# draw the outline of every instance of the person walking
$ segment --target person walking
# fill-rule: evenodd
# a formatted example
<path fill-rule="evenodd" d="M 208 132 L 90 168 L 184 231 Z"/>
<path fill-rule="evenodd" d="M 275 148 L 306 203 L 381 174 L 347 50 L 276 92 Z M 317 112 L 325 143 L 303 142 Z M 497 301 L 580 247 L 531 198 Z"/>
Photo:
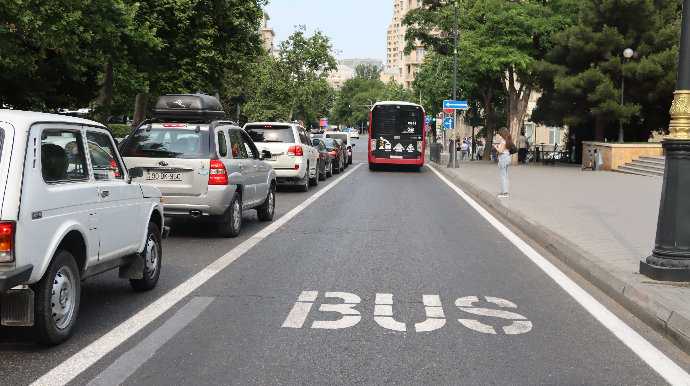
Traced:
<path fill-rule="evenodd" d="M 522 131 L 519 139 L 518 158 L 518 162 L 525 163 L 528 149 L 529 149 L 529 144 L 527 138 L 524 134 L 524 131 Z"/>
<path fill-rule="evenodd" d="M 509 183 L 508 178 L 508 169 L 511 162 L 510 150 L 516 148 L 509 131 L 506 127 L 501 127 L 497 133 L 502 137 L 502 141 L 498 144 L 493 144 L 498 154 L 498 159 L 499 177 L 501 185 L 501 193 L 496 196 L 500 198 L 505 198 L 509 197 L 508 194 Z"/>
<path fill-rule="evenodd" d="M 463 141 L 461 145 L 462 159 L 462 161 L 467 161 L 468 153 L 468 146 L 466 141 Z"/>
<path fill-rule="evenodd" d="M 480 139 L 478 140 L 477 141 L 477 156 L 478 160 L 482 160 L 484 149 L 484 145 L 482 140 Z"/>

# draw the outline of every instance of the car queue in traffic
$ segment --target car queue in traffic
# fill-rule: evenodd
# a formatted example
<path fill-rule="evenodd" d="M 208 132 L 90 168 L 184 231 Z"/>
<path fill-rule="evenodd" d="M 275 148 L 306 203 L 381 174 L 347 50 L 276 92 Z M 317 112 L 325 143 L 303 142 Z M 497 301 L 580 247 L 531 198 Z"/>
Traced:
<path fill-rule="evenodd" d="M 30 327 L 36 330 L 37 342 L 46 345 L 57 345 L 67 340 L 76 322 L 80 304 L 81 282 L 86 278 L 116 269 L 120 278 L 129 280 L 135 291 L 147 291 L 155 288 L 163 268 L 163 240 L 170 230 L 163 219 L 182 219 L 216 224 L 217 237 L 236 237 L 241 233 L 243 211 L 256 210 L 259 221 L 272 221 L 275 213 L 277 184 L 290 184 L 303 192 L 332 176 L 340 173 L 352 163 L 351 132 L 326 132 L 315 135 L 296 123 L 252 122 L 241 128 L 235 122 L 223 120 L 224 110 L 216 98 L 198 94 L 175 94 L 157 97 L 152 110 L 152 118 L 144 121 L 128 136 L 118 143 L 100 123 L 74 117 L 13 110 L 0 110 L 0 273 L 0 311 L 2 325 Z"/>

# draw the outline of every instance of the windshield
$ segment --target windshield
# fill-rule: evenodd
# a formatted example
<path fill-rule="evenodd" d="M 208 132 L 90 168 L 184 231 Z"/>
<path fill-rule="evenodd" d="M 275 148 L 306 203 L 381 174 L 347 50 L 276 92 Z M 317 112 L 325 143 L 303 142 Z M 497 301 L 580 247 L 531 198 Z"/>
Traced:
<path fill-rule="evenodd" d="M 254 142 L 268 142 L 291 143 L 295 142 L 293 131 L 290 126 L 262 125 L 246 125 L 245 130 Z"/>
<path fill-rule="evenodd" d="M 334 144 L 335 140 L 331 138 L 324 138 L 322 140 L 326 146 L 327 148 L 327 149 L 331 150 L 335 145 Z"/>
<path fill-rule="evenodd" d="M 375 107 L 372 113 L 372 136 L 383 135 L 421 135 L 423 132 L 424 122 L 423 111 L 418 106 L 398 105 L 380 105 Z"/>
<path fill-rule="evenodd" d="M 162 127 L 164 128 L 155 128 L 149 131 L 142 128 L 136 131 L 132 138 L 129 139 L 123 150 L 123 157 L 184 158 L 209 158 L 209 139 L 208 130 L 197 131 L 186 129 L 174 129 Z"/>

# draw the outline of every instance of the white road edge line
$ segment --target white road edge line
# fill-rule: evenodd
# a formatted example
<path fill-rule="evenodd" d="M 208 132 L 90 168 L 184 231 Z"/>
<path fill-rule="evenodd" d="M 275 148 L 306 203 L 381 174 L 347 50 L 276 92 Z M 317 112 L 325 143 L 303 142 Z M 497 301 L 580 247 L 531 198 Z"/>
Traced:
<path fill-rule="evenodd" d="M 64 385 L 73 379 L 172 307 L 188 295 L 261 241 L 273 233 L 357 169 L 362 164 L 358 164 L 327 186 L 310 197 L 276 221 L 272 223 L 184 282 L 104 335 L 63 362 L 32 383 L 32 385 Z"/>
<path fill-rule="evenodd" d="M 690 375 L 616 316 L 537 252 L 511 231 L 463 191 L 452 183 L 433 167 L 429 165 L 430 169 L 459 195 L 483 217 L 519 249 L 601 323 L 671 385 L 690 385 Z"/>
<path fill-rule="evenodd" d="M 105 370 L 87 384 L 87 386 L 119 386 L 149 359 L 166 343 L 206 309 L 205 308 L 215 299 L 212 297 L 195 297 L 178 311 L 161 326 L 152 333 L 133 348 L 121 356 Z"/>

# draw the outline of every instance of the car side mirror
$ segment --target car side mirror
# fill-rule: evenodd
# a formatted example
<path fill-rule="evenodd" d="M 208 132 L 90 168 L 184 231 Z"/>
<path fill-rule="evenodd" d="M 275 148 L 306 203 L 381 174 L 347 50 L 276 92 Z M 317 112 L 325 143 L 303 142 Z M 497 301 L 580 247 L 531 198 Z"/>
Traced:
<path fill-rule="evenodd" d="M 130 181 L 128 182 L 131 182 L 131 179 L 136 178 L 143 177 L 143 168 L 139 167 L 135 167 L 130 169 L 129 170 L 129 175 Z"/>
<path fill-rule="evenodd" d="M 269 158 L 269 160 L 272 156 L 271 152 L 268 150 L 263 150 L 261 154 L 262 160 L 265 159 Z"/>

